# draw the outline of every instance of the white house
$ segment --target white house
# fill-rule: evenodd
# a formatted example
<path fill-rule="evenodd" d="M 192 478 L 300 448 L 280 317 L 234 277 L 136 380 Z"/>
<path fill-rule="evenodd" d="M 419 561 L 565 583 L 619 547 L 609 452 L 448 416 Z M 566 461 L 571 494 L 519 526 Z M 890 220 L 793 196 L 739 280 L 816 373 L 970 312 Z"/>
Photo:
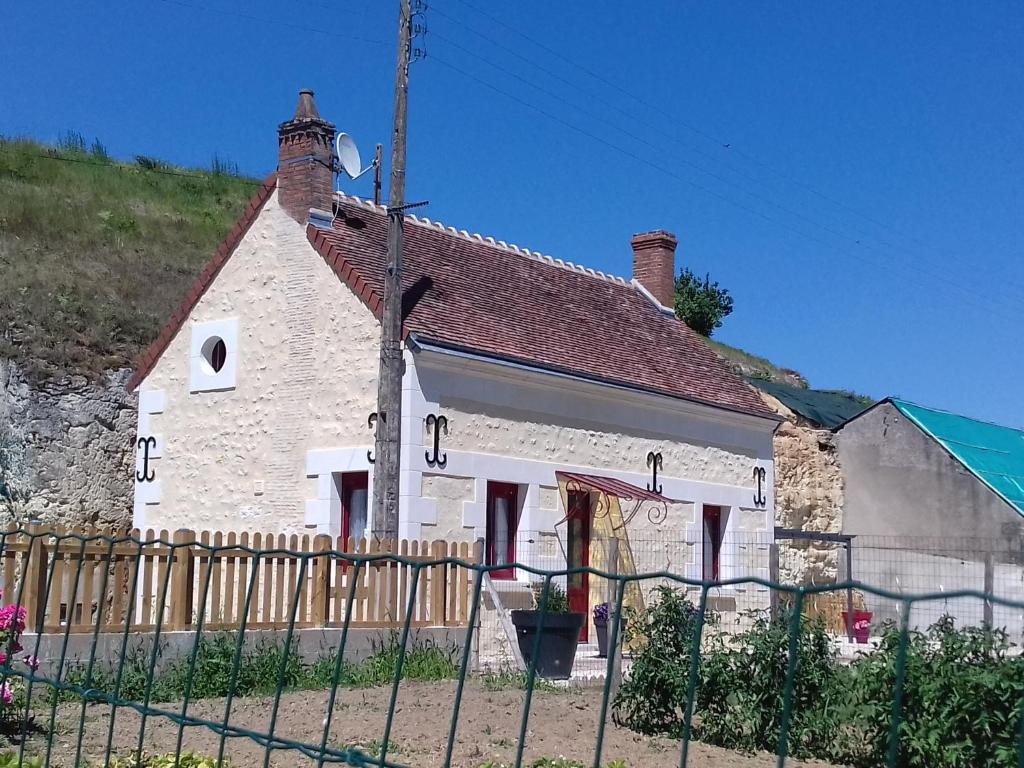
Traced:
<path fill-rule="evenodd" d="M 747 540 L 769 543 L 774 520 L 772 436 L 779 419 L 673 312 L 675 236 L 662 231 L 633 236 L 634 278 L 624 279 L 411 215 L 405 229 L 400 537 L 417 539 L 484 540 L 487 562 L 533 561 L 601 565 L 592 542 L 616 540 L 618 568 L 663 567 L 654 545 L 650 557 L 631 550 L 630 539 L 685 543 L 672 565 L 691 576 L 767 575 L 727 546 L 731 534 L 742 531 Z M 279 163 L 152 347 L 142 357 L 130 385 L 139 395 L 138 455 L 134 521 L 139 528 L 317 532 L 356 538 L 368 534 L 374 432 L 367 423 L 375 409 L 387 218 L 384 207 L 332 191 L 333 126 L 319 117 L 310 91 L 302 91 L 294 118 L 279 127 Z M 576 604 L 597 599 L 584 578 L 568 586 Z"/>

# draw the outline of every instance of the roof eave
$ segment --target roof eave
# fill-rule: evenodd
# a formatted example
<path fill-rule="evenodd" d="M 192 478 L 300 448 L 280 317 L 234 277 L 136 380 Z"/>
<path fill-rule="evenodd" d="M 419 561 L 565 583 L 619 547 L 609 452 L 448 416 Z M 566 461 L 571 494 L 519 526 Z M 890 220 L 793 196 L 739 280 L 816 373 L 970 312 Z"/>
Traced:
<path fill-rule="evenodd" d="M 772 424 L 773 432 L 784 419 L 778 415 L 767 411 L 758 412 L 695 398 L 689 398 L 653 388 L 645 387 L 602 377 L 584 374 L 556 366 L 546 366 L 513 357 L 497 355 L 468 347 L 429 339 L 415 332 L 408 334 L 407 342 L 414 351 L 418 349 L 439 354 L 452 355 L 510 367 L 535 373 L 560 377 L 565 379 L 599 385 L 636 393 L 667 398 L 679 402 L 726 412 Z"/>

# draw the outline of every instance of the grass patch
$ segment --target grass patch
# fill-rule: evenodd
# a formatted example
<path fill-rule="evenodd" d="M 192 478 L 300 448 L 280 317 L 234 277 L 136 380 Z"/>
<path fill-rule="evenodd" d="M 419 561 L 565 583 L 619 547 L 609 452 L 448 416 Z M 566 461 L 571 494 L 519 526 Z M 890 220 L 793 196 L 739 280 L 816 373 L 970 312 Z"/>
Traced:
<path fill-rule="evenodd" d="M 154 159 L 140 157 L 134 162 L 114 162 L 98 140 L 89 149 L 84 138 L 74 132 L 65 134 L 56 147 L 32 141 L 0 138 L 0 268 L 5 288 L 0 294 L 0 356 L 15 359 L 28 373 L 40 377 L 76 373 L 91 375 L 128 364 L 155 336 L 221 239 L 226 235 L 256 189 L 252 181 L 232 174 L 233 165 L 217 157 L 214 171 L 178 169 Z"/>
<path fill-rule="evenodd" d="M 525 672 L 506 670 L 501 672 L 491 673 L 486 673 L 480 676 L 480 680 L 484 688 L 489 691 L 526 690 L 528 683 L 528 676 Z M 534 690 L 549 692 L 564 692 L 569 689 L 563 686 L 559 686 L 537 675 L 534 682 Z"/>
<path fill-rule="evenodd" d="M 65 673 L 64 683 L 84 690 L 95 690 L 130 701 L 145 701 L 148 683 L 150 700 L 155 703 L 182 700 L 187 690 L 191 699 L 225 697 L 230 689 L 235 661 L 236 637 L 226 633 L 207 636 L 201 640 L 195 656 L 194 672 L 190 674 L 190 653 L 162 665 L 152 677 L 148 674 L 151 657 L 142 647 L 137 647 L 124 656 L 119 687 L 116 670 L 98 665 L 89 673 L 85 665 L 74 665 Z M 233 694 L 240 697 L 273 695 L 279 690 L 316 690 L 331 687 L 334 676 L 335 656 L 329 652 L 308 665 L 294 652 L 285 655 L 283 645 L 268 641 L 263 641 L 242 652 Z M 392 683 L 400 651 L 399 638 L 393 635 L 376 646 L 370 656 L 358 663 L 343 662 L 338 679 L 339 686 L 351 688 L 370 687 Z M 453 679 L 458 676 L 457 649 L 428 641 L 409 645 L 404 658 L 402 679 L 432 681 Z M 61 702 L 80 701 L 82 697 L 73 691 L 53 692 Z"/>
<path fill-rule="evenodd" d="M 743 350 L 705 337 L 704 341 L 737 372 L 744 376 L 776 382 L 793 386 L 807 387 L 807 382 L 801 374 L 793 370 L 781 367 L 764 358 L 754 355 Z"/>

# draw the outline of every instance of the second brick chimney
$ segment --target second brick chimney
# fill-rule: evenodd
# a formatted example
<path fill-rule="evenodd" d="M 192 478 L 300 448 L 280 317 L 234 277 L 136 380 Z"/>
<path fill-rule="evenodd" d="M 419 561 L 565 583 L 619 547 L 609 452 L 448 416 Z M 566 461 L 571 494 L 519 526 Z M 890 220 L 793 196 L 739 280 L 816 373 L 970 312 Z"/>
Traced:
<path fill-rule="evenodd" d="M 634 256 L 633 277 L 662 305 L 669 308 L 674 308 L 675 282 L 675 252 L 678 240 L 674 234 L 661 230 L 633 235 L 631 242 Z"/>
<path fill-rule="evenodd" d="M 332 210 L 333 188 L 332 165 L 335 125 L 322 119 L 315 104 L 313 90 L 305 89 L 300 91 L 294 118 L 279 125 L 279 157 L 277 179 L 280 202 L 285 211 L 300 223 L 307 223 L 310 207 L 328 211 Z"/>

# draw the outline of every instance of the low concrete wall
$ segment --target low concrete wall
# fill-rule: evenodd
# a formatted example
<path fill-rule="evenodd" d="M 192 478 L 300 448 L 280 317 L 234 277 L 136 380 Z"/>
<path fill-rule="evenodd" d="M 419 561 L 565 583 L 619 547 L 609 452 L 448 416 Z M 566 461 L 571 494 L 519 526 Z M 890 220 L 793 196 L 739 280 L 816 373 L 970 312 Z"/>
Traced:
<path fill-rule="evenodd" d="M 293 635 L 294 650 L 307 664 L 326 656 L 334 657 L 341 637 L 341 628 L 318 628 L 314 629 L 296 629 Z M 346 643 L 344 660 L 355 663 L 365 660 L 381 645 L 400 638 L 400 630 L 351 628 Z M 408 648 L 418 644 L 434 644 L 461 653 L 466 639 L 466 628 L 444 627 L 410 628 Z M 156 667 L 158 671 L 175 660 L 188 657 L 195 642 L 195 631 L 165 631 L 160 636 L 161 648 Z M 48 634 L 41 637 L 38 652 L 41 674 L 53 677 L 57 673 L 65 637 L 59 634 Z M 101 668 L 115 668 L 120 663 L 123 634 L 103 633 L 98 636 L 94 662 Z M 67 637 L 67 647 L 64 653 L 66 667 L 86 664 L 92 651 L 93 638 L 92 634 L 72 634 Z M 286 630 L 253 630 L 245 634 L 243 648 L 248 651 L 266 644 L 285 644 Z M 154 633 L 130 633 L 127 646 L 129 653 L 152 653 Z M 37 635 L 27 633 L 21 638 L 26 653 L 35 653 Z M 237 633 L 227 632 L 233 642 L 237 641 Z M 217 631 L 203 632 L 206 637 L 214 637 Z"/>

